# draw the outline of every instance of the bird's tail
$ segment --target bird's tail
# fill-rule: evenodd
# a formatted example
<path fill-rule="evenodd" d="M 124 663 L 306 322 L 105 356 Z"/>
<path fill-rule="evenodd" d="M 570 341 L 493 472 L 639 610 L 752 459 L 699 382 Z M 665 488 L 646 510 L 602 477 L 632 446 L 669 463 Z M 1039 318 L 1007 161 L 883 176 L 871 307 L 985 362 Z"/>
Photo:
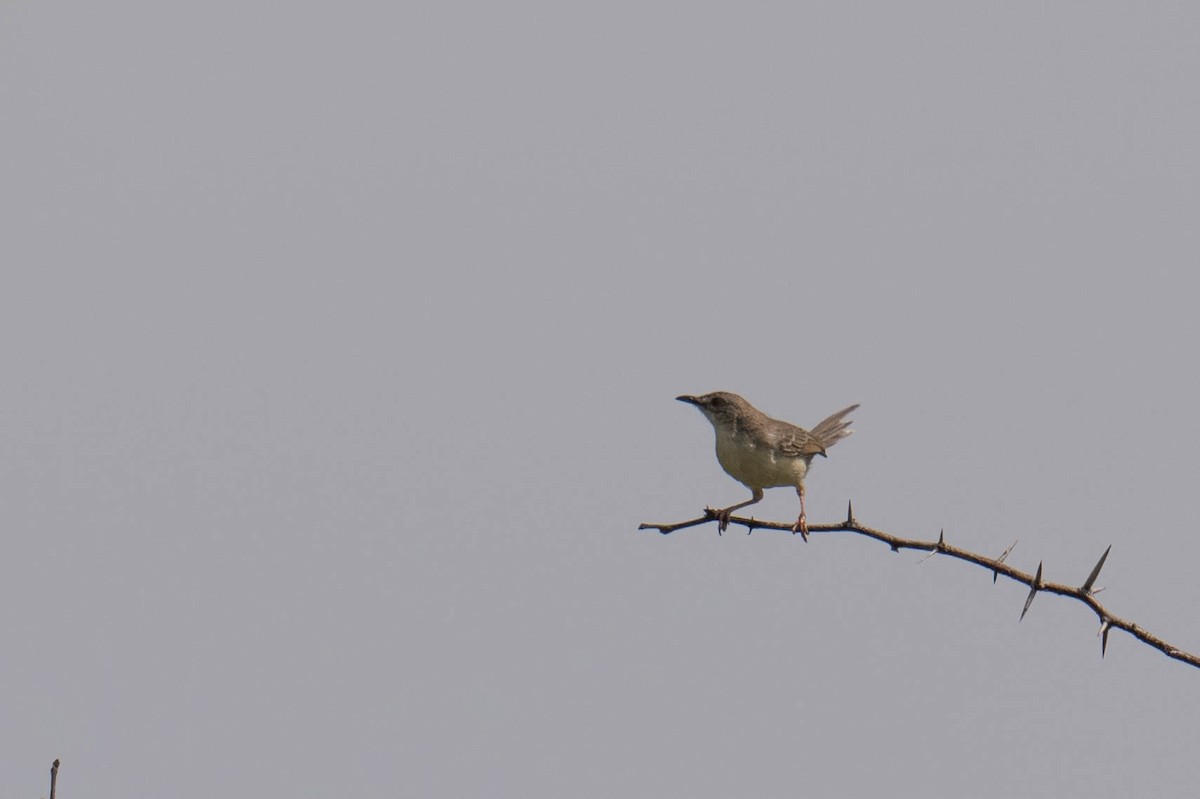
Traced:
<path fill-rule="evenodd" d="M 852 421 L 843 418 L 856 410 L 860 405 L 855 404 L 833 414 L 822 421 L 809 432 L 818 439 L 822 446 L 827 449 L 842 439 L 852 434 L 850 427 Z"/>

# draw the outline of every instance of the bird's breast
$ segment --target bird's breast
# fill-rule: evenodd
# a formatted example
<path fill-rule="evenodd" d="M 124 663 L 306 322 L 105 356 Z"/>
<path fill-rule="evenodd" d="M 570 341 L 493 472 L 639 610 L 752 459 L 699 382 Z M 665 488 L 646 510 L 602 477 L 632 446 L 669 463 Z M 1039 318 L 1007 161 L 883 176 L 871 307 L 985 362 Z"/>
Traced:
<path fill-rule="evenodd" d="M 782 455 L 763 442 L 759 442 L 747 435 L 718 431 L 716 437 L 716 452 L 719 464 L 731 476 L 751 489 L 800 485 L 806 474 L 808 464 L 805 458 L 793 458 Z"/>

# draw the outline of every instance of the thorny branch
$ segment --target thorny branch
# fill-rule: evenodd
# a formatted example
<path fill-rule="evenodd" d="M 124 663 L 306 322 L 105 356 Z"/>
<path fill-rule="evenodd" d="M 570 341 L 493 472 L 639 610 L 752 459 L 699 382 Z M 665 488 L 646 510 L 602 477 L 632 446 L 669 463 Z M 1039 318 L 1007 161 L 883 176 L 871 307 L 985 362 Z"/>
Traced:
<path fill-rule="evenodd" d="M 1078 587 L 1043 580 L 1041 562 L 1035 574 L 1028 574 L 1004 563 L 1016 542 L 996 558 L 991 558 L 945 543 L 944 530 L 936 542 L 902 538 L 861 524 L 855 517 L 850 503 L 846 520 L 835 524 L 809 524 L 808 533 L 851 532 L 889 544 L 894 553 L 904 549 L 927 551 L 931 556 L 939 554 L 976 564 L 993 572 L 993 583 L 999 574 L 1031 587 L 1020 618 L 1023 619 L 1038 591 L 1074 598 L 1087 606 L 1099 617 L 1103 656 L 1106 650 L 1109 631 L 1114 628 L 1123 630 L 1144 643 L 1181 662 L 1200 669 L 1200 657 L 1173 646 L 1133 623 L 1115 616 L 1095 598 L 1094 584 L 1112 546 L 1106 550 L 1084 582 Z M 639 530 L 654 529 L 663 535 L 718 520 L 714 509 L 705 508 L 705 516 L 672 524 L 640 524 Z M 753 518 L 731 517 L 729 523 L 746 526 L 749 532 L 764 529 L 792 532 L 792 524 L 760 521 Z"/>

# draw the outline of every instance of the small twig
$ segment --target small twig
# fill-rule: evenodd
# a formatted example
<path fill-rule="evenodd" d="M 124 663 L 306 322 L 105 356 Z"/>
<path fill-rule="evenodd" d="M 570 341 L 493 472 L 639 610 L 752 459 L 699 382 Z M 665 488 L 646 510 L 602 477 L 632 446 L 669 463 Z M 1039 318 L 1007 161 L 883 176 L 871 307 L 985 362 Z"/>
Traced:
<path fill-rule="evenodd" d="M 1092 588 L 1111 548 L 1107 549 L 1083 584 L 1078 587 L 1043 581 L 1041 563 L 1035 576 L 1006 565 L 1005 559 L 1012 550 L 1012 545 L 998 558 L 991 558 L 945 543 L 944 530 L 936 542 L 903 538 L 860 524 L 850 508 L 845 521 L 833 524 L 809 524 L 809 533 L 849 532 L 875 539 L 889 545 L 894 552 L 906 549 L 925 551 L 933 555 L 944 555 L 978 565 L 992 572 L 994 581 L 998 574 L 1031 587 L 1021 618 L 1027 613 L 1034 596 L 1040 591 L 1072 598 L 1088 606 L 1101 621 L 1102 657 L 1106 650 L 1109 629 L 1114 628 L 1123 630 L 1142 642 L 1181 662 L 1200 669 L 1200 657 L 1173 646 L 1133 623 L 1115 616 L 1094 597 L 1098 590 Z M 716 520 L 716 514 L 707 508 L 705 515 L 695 519 L 671 524 L 640 524 L 638 530 L 655 530 L 665 535 L 679 530 L 704 524 Z M 731 517 L 728 523 L 746 526 L 752 530 L 763 529 L 792 533 L 792 524 L 769 522 L 741 517 Z"/>
<path fill-rule="evenodd" d="M 56 795 L 56 788 L 57 776 L 60 765 L 60 760 L 56 758 L 52 764 L 50 775 L 50 792 L 49 799 L 55 799 Z"/>

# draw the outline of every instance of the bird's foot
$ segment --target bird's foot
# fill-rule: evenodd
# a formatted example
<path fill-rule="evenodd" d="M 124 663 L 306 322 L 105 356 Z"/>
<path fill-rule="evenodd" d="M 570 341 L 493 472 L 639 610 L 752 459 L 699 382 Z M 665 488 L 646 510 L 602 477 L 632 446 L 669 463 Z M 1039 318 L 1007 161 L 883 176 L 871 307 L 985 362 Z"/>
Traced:
<path fill-rule="evenodd" d="M 799 533 L 804 541 L 808 542 L 808 535 L 809 531 L 805 515 L 802 513 L 795 524 L 791 527 L 793 534 Z"/>
<path fill-rule="evenodd" d="M 718 521 L 718 530 L 719 534 L 723 533 L 729 526 L 731 515 L 730 509 L 721 509 L 716 512 L 716 517 Z"/>
<path fill-rule="evenodd" d="M 731 509 L 727 508 L 721 509 L 714 509 L 710 507 L 706 507 L 705 512 L 708 517 L 718 522 L 718 535 L 722 534 L 729 526 L 731 514 Z"/>

